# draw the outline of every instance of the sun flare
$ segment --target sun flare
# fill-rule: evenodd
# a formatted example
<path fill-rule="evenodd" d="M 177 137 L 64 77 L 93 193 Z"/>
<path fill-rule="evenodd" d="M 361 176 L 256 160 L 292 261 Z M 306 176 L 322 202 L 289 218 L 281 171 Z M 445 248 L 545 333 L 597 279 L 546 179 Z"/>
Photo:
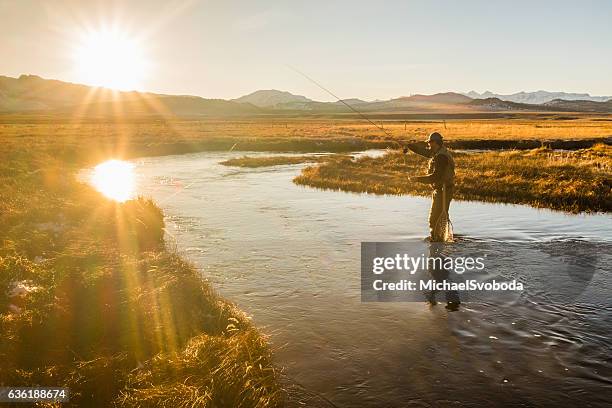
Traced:
<path fill-rule="evenodd" d="M 134 165 L 128 162 L 119 160 L 110 160 L 97 165 L 94 169 L 91 181 L 95 188 L 107 197 L 119 202 L 123 202 L 134 197 L 135 191 L 135 182 Z"/>
<path fill-rule="evenodd" d="M 80 81 L 91 85 L 123 90 L 132 90 L 139 89 L 149 69 L 149 65 L 143 53 L 143 48 L 136 39 L 118 29 L 102 29 L 95 31 L 87 31 L 81 34 L 73 55 L 76 73 Z"/>

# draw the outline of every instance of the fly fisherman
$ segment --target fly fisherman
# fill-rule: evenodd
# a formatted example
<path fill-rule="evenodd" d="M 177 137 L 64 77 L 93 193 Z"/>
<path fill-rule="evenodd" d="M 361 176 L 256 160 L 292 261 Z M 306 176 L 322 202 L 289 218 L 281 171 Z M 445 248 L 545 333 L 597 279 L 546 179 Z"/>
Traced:
<path fill-rule="evenodd" d="M 440 133 L 435 132 L 430 134 L 427 141 L 428 147 L 426 147 L 424 142 L 411 143 L 403 150 L 405 154 L 410 150 L 419 155 L 430 158 L 427 175 L 416 177 L 410 177 L 409 180 L 424 183 L 431 184 L 433 188 L 432 199 L 432 203 L 429 215 L 429 221 L 430 233 L 429 240 L 435 242 L 440 242 L 445 240 L 445 236 L 441 236 L 440 222 L 447 222 L 448 209 L 453 196 L 454 190 L 455 163 L 450 153 L 443 144 L 443 138 Z"/>

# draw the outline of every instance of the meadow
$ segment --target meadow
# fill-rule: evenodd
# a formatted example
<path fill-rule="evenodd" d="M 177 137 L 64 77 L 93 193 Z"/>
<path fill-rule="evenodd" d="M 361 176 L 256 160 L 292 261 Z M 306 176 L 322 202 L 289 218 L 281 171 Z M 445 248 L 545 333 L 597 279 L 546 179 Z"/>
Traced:
<path fill-rule="evenodd" d="M 267 340 L 250 322 L 247 316 L 229 301 L 218 296 L 200 272 L 164 242 L 163 213 L 153 202 L 144 198 L 120 203 L 112 202 L 76 179 L 77 170 L 113 158 L 121 159 L 212 150 L 310 152 L 345 152 L 376 148 L 398 147 L 403 141 L 423 139 L 428 132 L 439 130 L 452 142 L 492 140 L 542 144 L 546 140 L 582 140 L 591 145 L 612 135 L 612 122 L 606 117 L 515 119 L 391 122 L 381 124 L 393 137 L 353 119 L 287 118 L 176 120 L 153 118 L 80 119 L 36 116 L 0 115 L 0 350 L 0 383 L 19 386 L 35 384 L 71 387 L 73 406 L 216 406 L 269 407 L 282 405 L 283 391 Z M 503 202 L 516 202 L 571 211 L 610 211 L 610 147 L 600 146 L 559 155 L 547 149 L 457 155 L 459 198 Z M 381 159 L 340 157 L 306 169 L 295 182 L 316 187 L 385 194 L 427 194 L 426 187 L 407 184 L 405 175 L 421 170 L 423 161 L 394 151 Z M 302 162 L 304 157 L 290 156 L 284 163 Z"/>
<path fill-rule="evenodd" d="M 266 338 L 250 322 L 249 317 L 230 302 L 218 296 L 200 272 L 165 243 L 163 213 L 152 201 L 142 198 L 119 203 L 110 201 L 87 185 L 77 181 L 75 174 L 80 168 L 121 150 L 122 146 L 114 146 L 108 151 L 96 151 L 91 141 L 104 135 L 97 133 L 75 137 L 68 146 L 59 126 L 52 131 L 23 126 L 10 135 L 2 128 L 0 140 L 0 296 L 0 383 L 15 386 L 45 385 L 70 387 L 70 406 L 130 407 L 151 406 L 204 406 L 269 407 L 281 405 L 282 397 L 278 376 Z"/>
<path fill-rule="evenodd" d="M 307 152 L 347 152 L 375 148 L 397 148 L 399 143 L 422 140 L 432 131 L 439 131 L 445 136 L 452 148 L 535 148 L 544 145 L 556 148 L 584 148 L 612 138 L 612 116 L 563 116 L 550 114 L 535 118 L 531 115 L 517 119 L 508 119 L 501 116 L 494 119 L 454 120 L 393 120 L 377 121 L 391 137 L 362 120 L 338 118 L 261 118 L 186 120 L 163 118 L 120 118 L 104 119 L 62 118 L 38 116 L 0 115 L 0 139 L 5 140 L 19 140 L 19 148 L 28 146 L 42 150 L 50 148 L 70 161 L 88 151 L 87 157 L 95 161 L 113 155 L 120 157 L 147 156 L 217 150 Z"/>
<path fill-rule="evenodd" d="M 567 152 L 560 152 L 545 148 L 538 149 L 479 152 L 456 152 L 454 156 L 456 163 L 456 182 L 455 199 L 499 203 L 525 204 L 540 208 L 546 208 L 571 212 L 612 212 L 612 147 L 604 144 L 599 144 L 590 148 Z M 406 194 L 426 196 L 431 194 L 431 186 L 410 181 L 409 176 L 425 174 L 427 163 L 426 159 L 411 153 L 407 155 L 397 151 L 393 151 L 382 157 L 365 157 L 354 160 L 329 161 L 316 166 L 307 167 L 294 179 L 294 183 L 324 189 L 379 194 Z"/>

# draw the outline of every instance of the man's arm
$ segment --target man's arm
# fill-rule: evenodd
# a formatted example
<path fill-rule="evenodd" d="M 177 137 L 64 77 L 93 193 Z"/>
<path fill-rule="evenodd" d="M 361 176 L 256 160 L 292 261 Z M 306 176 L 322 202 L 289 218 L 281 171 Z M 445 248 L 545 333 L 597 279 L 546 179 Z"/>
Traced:
<path fill-rule="evenodd" d="M 407 153 L 407 149 L 408 149 L 415 153 L 428 158 L 432 157 L 432 153 L 424 142 L 414 142 L 416 143 L 411 143 L 407 144 L 405 150 L 404 148 L 404 153 Z"/>
<path fill-rule="evenodd" d="M 434 158 L 434 172 L 425 176 L 413 177 L 412 176 L 410 180 L 422 183 L 433 184 L 439 184 L 443 183 L 444 179 L 444 175 L 448 164 L 448 158 L 443 155 L 439 155 Z"/>

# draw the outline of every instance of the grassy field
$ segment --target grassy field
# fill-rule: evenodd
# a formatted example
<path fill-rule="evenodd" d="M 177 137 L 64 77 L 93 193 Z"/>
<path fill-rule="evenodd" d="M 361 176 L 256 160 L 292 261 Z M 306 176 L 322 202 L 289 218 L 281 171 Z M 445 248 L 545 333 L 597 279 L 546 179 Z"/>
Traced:
<path fill-rule="evenodd" d="M 81 167 L 122 148 L 118 145 L 109 151 L 92 151 L 92 140 L 104 134 L 84 135 L 81 142 L 75 137 L 68 151 L 60 132 L 25 127 L 13 134 L 2 131 L 0 150 L 0 373 L 0 384 L 16 386 L 44 385 L 69 387 L 71 391 L 70 406 L 130 407 L 153 406 L 202 406 L 271 407 L 281 405 L 282 395 L 268 344 L 244 313 L 217 295 L 196 269 L 163 243 L 163 213 L 150 201 L 145 199 L 131 200 L 121 204 L 109 201 L 91 188 L 76 181 L 75 172 Z M 129 155 L 139 155 L 135 148 Z"/>
<path fill-rule="evenodd" d="M 569 152 L 560 152 L 547 149 L 496 151 L 477 153 L 455 153 L 457 171 L 455 195 L 456 199 L 533 205 L 537 207 L 576 212 L 612 212 L 612 146 L 600 144 L 591 148 Z M 395 151 L 379 158 L 366 157 L 355 160 L 330 161 L 317 166 L 307 167 L 294 179 L 294 183 L 325 189 L 382 194 L 400 194 L 429 195 L 432 189 L 428 185 L 408 181 L 410 175 L 425 174 L 427 159 L 411 153 L 407 155 Z"/>
<path fill-rule="evenodd" d="M 200 141 L 204 139 L 219 136 L 244 139 L 252 138 L 320 138 L 355 137 L 369 139 L 383 137 L 384 133 L 361 119 L 347 119 L 340 116 L 335 118 L 284 118 L 274 117 L 250 118 L 226 120 L 222 119 L 190 120 L 171 119 L 131 118 L 109 120 L 58 118 L 53 117 L 8 115 L 0 115 L 0 125 L 4 125 L 4 132 L 27 130 L 44 135 L 56 134 L 64 136 L 86 135 L 90 133 L 104 134 L 110 137 L 128 133 L 136 140 L 153 140 L 159 142 L 175 139 Z M 432 131 L 442 132 L 449 140 L 476 139 L 573 139 L 612 136 L 612 115 L 564 114 L 531 115 L 527 114 L 509 118 L 510 114 L 499 114 L 490 119 L 441 119 L 421 120 L 393 118 L 395 119 L 374 120 L 396 139 L 420 139 Z"/>
<path fill-rule="evenodd" d="M 94 161 L 113 156 L 176 154 L 213 150 L 267 151 L 316 152 L 346 152 L 374 148 L 398 147 L 396 142 L 421 140 L 432 131 L 441 131 L 453 148 L 523 147 L 516 143 L 499 144 L 503 142 L 525 141 L 524 147 L 533 148 L 546 141 L 561 141 L 610 138 L 612 134 L 612 117 L 580 116 L 573 120 L 558 120 L 569 117 L 550 115 L 540 119 L 506 119 L 438 121 L 386 121 L 381 124 L 392 136 L 392 140 L 378 129 L 362 121 L 337 119 L 290 119 L 210 120 L 202 121 L 137 119 L 109 121 L 95 121 L 77 122 L 69 118 L 59 119 L 32 118 L 0 114 L 0 140 L 18 139 L 21 146 L 30 146 L 38 150 L 47 150 L 50 138 L 55 142 L 54 153 L 71 160 L 78 158 L 85 147 Z"/>
<path fill-rule="evenodd" d="M 0 384 L 69 386 L 72 391 L 71 404 L 81 406 L 222 406 L 263 407 L 278 406 L 283 397 L 267 342 L 239 309 L 217 295 L 196 269 L 163 244 L 163 215 L 153 202 L 141 199 L 120 204 L 108 201 L 93 189 L 76 181 L 75 174 L 79 169 L 112 158 L 124 158 L 214 150 L 317 152 L 344 152 L 398 145 L 376 129 L 353 120 L 254 119 L 241 121 L 91 120 L 80 122 L 70 119 L 0 115 L 0 350 Z M 494 152 L 477 155 L 458 154 L 459 198 L 491 201 L 518 202 L 573 211 L 610 211 L 610 157 L 609 146 L 560 156 L 547 150 Z M 608 119 L 586 117 L 575 120 L 481 120 L 437 122 L 387 122 L 383 124 L 396 141 L 421 139 L 432 130 L 440 130 L 451 140 L 497 139 L 502 140 L 578 139 L 603 138 L 612 134 L 612 123 Z M 307 169 L 295 182 L 325 188 L 397 194 L 428 194 L 426 187 L 407 184 L 405 175 L 420 171 L 424 162 L 394 153 L 384 158 L 351 160 L 345 156 Z M 285 156 L 284 163 L 305 161 L 304 156 Z M 282 159 L 262 160 L 248 165 L 273 164 Z"/>

